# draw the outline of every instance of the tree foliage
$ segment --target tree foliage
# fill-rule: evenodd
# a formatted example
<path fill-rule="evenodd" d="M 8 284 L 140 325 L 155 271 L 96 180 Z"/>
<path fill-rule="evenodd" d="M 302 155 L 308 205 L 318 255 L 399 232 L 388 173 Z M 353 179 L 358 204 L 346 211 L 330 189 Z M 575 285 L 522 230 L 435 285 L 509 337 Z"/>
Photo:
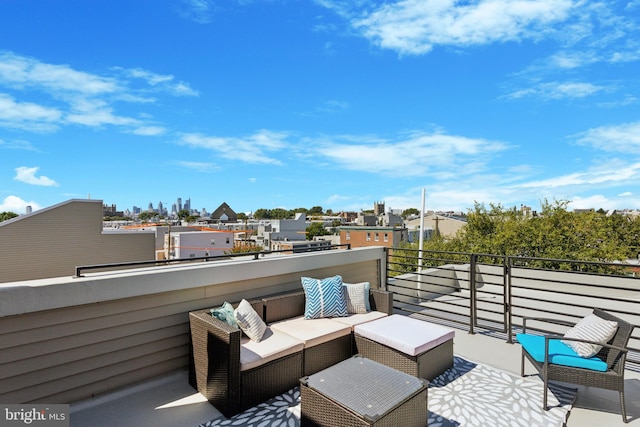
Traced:
<path fill-rule="evenodd" d="M 420 210 L 419 210 L 416 208 L 407 208 L 409 209 L 405 209 L 401 214 L 401 217 L 406 219 L 408 217 L 412 215 L 420 215 Z"/>
<path fill-rule="evenodd" d="M 293 219 L 297 213 L 304 213 L 308 216 L 320 216 L 325 214 L 321 206 L 315 206 L 309 209 L 302 207 L 297 208 L 289 210 L 282 208 L 267 209 L 263 208 L 257 209 L 253 214 L 254 219 Z M 331 210 L 326 211 L 331 213 Z"/>
<path fill-rule="evenodd" d="M 264 249 L 261 245 L 253 244 L 249 244 L 247 245 L 235 246 L 231 249 L 227 251 L 223 252 L 226 254 L 230 254 L 253 253 L 260 252 Z"/>
<path fill-rule="evenodd" d="M 0 222 L 8 220 L 16 217 L 19 216 L 17 213 L 12 212 L 8 211 L 5 211 L 0 213 Z"/>
<path fill-rule="evenodd" d="M 568 269 L 576 269 L 575 265 L 560 260 L 571 260 L 597 262 L 615 262 L 638 257 L 638 237 L 640 237 L 640 219 L 621 215 L 608 215 L 601 211 L 579 212 L 567 211 L 568 201 L 556 201 L 552 203 L 544 200 L 539 216 L 529 217 L 516 208 L 506 209 L 499 205 L 489 205 L 489 208 L 477 203 L 467 216 L 467 223 L 454 238 L 447 239 L 437 236 L 425 242 L 423 249 L 430 251 L 446 251 L 462 253 L 488 254 L 526 258 L 544 258 L 546 261 L 536 261 L 535 266 Z M 601 268 L 596 266 L 590 267 L 580 266 L 594 270 Z M 410 247 L 417 250 L 417 243 Z M 531 265 L 534 261 L 526 261 Z"/>
<path fill-rule="evenodd" d="M 312 222 L 306 229 L 306 239 L 309 240 L 313 240 L 313 238 L 317 236 L 321 236 L 330 234 L 330 232 L 326 230 L 326 229 L 321 222 Z"/>

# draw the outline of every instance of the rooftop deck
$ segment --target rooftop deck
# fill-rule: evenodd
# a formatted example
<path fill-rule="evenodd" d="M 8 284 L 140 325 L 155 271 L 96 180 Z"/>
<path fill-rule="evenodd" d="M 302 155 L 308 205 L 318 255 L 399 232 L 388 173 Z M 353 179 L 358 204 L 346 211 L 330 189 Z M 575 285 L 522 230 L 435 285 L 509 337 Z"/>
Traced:
<path fill-rule="evenodd" d="M 188 384 L 186 370 L 181 370 L 129 388 L 98 398 L 72 403 L 71 425 L 100 427 L 153 425 L 159 427 L 196 426 L 222 415 Z M 475 362 L 495 367 L 519 375 L 520 369 L 520 345 L 510 344 L 501 339 L 481 334 L 471 334 L 457 329 L 454 341 L 454 352 L 458 355 Z M 624 425 L 619 412 L 618 393 L 595 389 L 580 389 L 567 423 L 567 427 L 604 426 L 613 426 Z M 626 401 L 628 415 L 630 419 L 629 426 L 640 425 L 640 376 L 638 372 L 628 371 L 626 377 Z M 532 367 L 527 372 L 534 372 Z"/>
<path fill-rule="evenodd" d="M 71 403 L 73 426 L 195 426 L 219 416 L 219 412 L 188 384 L 187 371 L 189 352 L 188 312 L 246 298 L 299 289 L 301 276 L 324 277 L 340 273 L 349 282 L 368 281 L 375 287 L 388 287 L 398 293 L 395 307 L 399 314 L 419 316 L 422 311 L 439 314 L 431 319 L 457 328 L 453 352 L 469 360 L 520 374 L 520 345 L 507 343 L 506 335 L 480 325 L 501 321 L 506 307 L 516 316 L 556 312 L 580 315 L 590 306 L 615 306 L 639 325 L 635 316 L 640 315 L 640 289 L 633 280 L 630 286 L 608 279 L 589 295 L 575 295 L 575 283 L 564 278 L 559 289 L 536 289 L 541 283 L 558 282 L 558 276 L 541 277 L 539 272 L 522 272 L 526 286 L 510 290 L 507 299 L 500 295 L 501 286 L 491 267 L 477 267 L 477 275 L 470 275 L 468 265 L 431 273 L 431 287 L 420 287 L 420 300 L 411 301 L 405 285 L 387 279 L 387 253 L 383 248 L 373 247 L 253 259 L 244 259 L 91 273 L 79 278 L 67 277 L 0 284 L 0 403 Z M 569 426 L 622 425 L 617 393 L 591 389 L 580 391 L 568 421 Z M 626 374 L 626 403 L 632 426 L 640 422 L 640 373 L 635 362 Z M 469 299 L 473 294 L 480 322 L 471 335 L 466 323 L 469 313 Z M 464 282 L 470 278 L 483 281 L 477 296 Z M 636 349 L 640 338 L 639 327 L 634 333 Z M 576 283 L 586 280 L 584 275 L 574 275 Z M 539 300 L 537 292 L 544 294 L 544 300 Z M 515 320 L 509 327 L 518 326 Z M 567 300 L 559 307 L 559 300 Z"/>

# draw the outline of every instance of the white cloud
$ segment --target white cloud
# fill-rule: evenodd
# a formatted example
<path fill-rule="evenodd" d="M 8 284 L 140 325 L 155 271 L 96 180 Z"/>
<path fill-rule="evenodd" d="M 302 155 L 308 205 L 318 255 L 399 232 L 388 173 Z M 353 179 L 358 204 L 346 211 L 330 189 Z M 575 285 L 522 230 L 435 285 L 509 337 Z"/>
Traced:
<path fill-rule="evenodd" d="M 582 197 L 578 196 L 572 197 L 570 202 L 568 205 L 568 209 L 572 210 L 579 209 L 591 209 L 595 207 L 601 208 L 605 210 L 615 209 L 617 205 L 617 201 L 608 199 L 606 196 L 600 194 L 590 195 L 592 196 Z"/>
<path fill-rule="evenodd" d="M 502 142 L 437 133 L 414 132 L 403 139 L 395 140 L 385 140 L 378 138 L 328 137 L 307 141 L 313 148 L 314 152 L 346 169 L 395 176 L 419 176 L 438 173 L 465 175 L 484 168 L 484 163 L 488 155 L 505 150 L 509 147 Z"/>
<path fill-rule="evenodd" d="M 329 113 L 339 113 L 349 109 L 350 105 L 346 101 L 332 100 L 327 100 L 322 103 L 317 109 L 318 112 Z"/>
<path fill-rule="evenodd" d="M 184 18 L 192 20 L 197 23 L 202 24 L 206 24 L 211 23 L 216 7 L 212 0 L 183 0 L 179 12 Z"/>
<path fill-rule="evenodd" d="M 572 186 L 617 185 L 627 182 L 636 182 L 640 177 L 640 163 L 627 164 L 621 161 L 612 161 L 600 165 L 587 171 L 568 174 L 547 179 L 520 184 L 519 187 L 526 188 L 556 188 Z"/>
<path fill-rule="evenodd" d="M 23 129 L 31 129 L 39 131 L 51 131 L 57 129 L 57 122 L 62 118 L 62 112 L 57 109 L 45 107 L 29 102 L 18 102 L 9 95 L 0 93 L 0 125 L 8 127 Z"/>
<path fill-rule="evenodd" d="M 127 69 L 120 67 L 113 68 L 126 76 L 142 80 L 155 89 L 165 91 L 177 96 L 198 96 L 198 92 L 193 89 L 185 82 L 175 82 L 175 77 L 172 75 L 163 75 L 139 68 L 131 69 Z"/>
<path fill-rule="evenodd" d="M 163 128 L 146 124 L 144 120 L 132 118 L 122 114 L 116 109 L 116 102 L 144 104 L 156 102 L 155 98 L 149 96 L 150 93 L 167 93 L 174 96 L 198 96 L 197 92 L 184 82 L 175 80 L 174 76 L 154 73 L 144 69 L 125 69 L 121 67 L 111 67 L 112 76 L 102 76 L 76 70 L 67 65 L 49 64 L 36 59 L 0 51 L 0 87 L 5 86 L 20 94 L 18 99 L 0 92 L 0 125 L 32 131 L 54 131 L 65 125 L 73 124 L 91 127 L 115 126 L 126 132 L 144 135 L 151 133 L 157 134 Z M 144 112 L 138 112 L 137 117 L 144 117 Z M 32 97 L 38 101 L 28 101 L 27 97 Z"/>
<path fill-rule="evenodd" d="M 352 24 L 366 37 L 383 48 L 392 49 L 404 54 L 423 54 L 432 50 L 435 45 L 456 46 L 468 46 L 528 39 L 538 40 L 552 31 L 552 25 L 564 22 L 571 13 L 574 3 L 570 0 L 482 0 L 471 2 L 464 2 L 452 0 L 404 0 L 394 3 L 385 3 L 363 18 L 355 19 Z"/>
<path fill-rule="evenodd" d="M 75 70 L 66 65 L 47 64 L 34 59 L 16 55 L 9 52 L 0 53 L 0 84 L 11 85 L 15 87 L 29 87 L 44 88 L 56 92 L 61 92 L 81 93 L 87 95 L 93 95 L 118 92 L 121 88 L 114 79 L 99 76 Z"/>
<path fill-rule="evenodd" d="M 162 135 L 166 133 L 166 129 L 164 127 L 156 126 L 143 126 L 132 130 L 134 131 L 130 132 L 136 135 L 147 136 L 157 136 Z"/>
<path fill-rule="evenodd" d="M 38 151 L 29 141 L 21 140 L 12 140 L 8 141 L 0 139 L 0 148 L 11 149 L 30 151 Z"/>
<path fill-rule="evenodd" d="M 219 169 L 214 163 L 203 162 L 185 161 L 179 161 L 175 163 L 179 166 L 199 172 L 207 173 Z"/>
<path fill-rule="evenodd" d="M 588 145 L 605 151 L 627 153 L 640 153 L 640 121 L 617 125 L 603 126 L 587 130 L 587 131 L 577 135 L 576 139 L 579 144 Z"/>
<path fill-rule="evenodd" d="M 41 176 L 37 177 L 36 174 L 40 167 L 19 167 L 15 169 L 16 173 L 14 180 L 33 185 L 44 186 L 58 186 L 58 184 L 53 180 L 45 176 Z"/>
<path fill-rule="evenodd" d="M 533 96 L 549 100 L 555 100 L 569 98 L 582 98 L 593 95 L 599 92 L 608 90 L 607 87 L 595 85 L 590 83 L 576 82 L 550 82 L 536 85 L 536 86 L 515 91 L 506 96 L 507 98 L 516 99 Z"/>
<path fill-rule="evenodd" d="M 243 138 L 237 137 L 225 137 L 209 136 L 198 134 L 183 134 L 178 143 L 189 147 L 210 150 L 220 154 L 223 158 L 251 163 L 273 164 L 280 165 L 281 161 L 267 154 L 270 152 L 277 152 L 287 147 L 286 140 L 290 136 L 286 133 L 263 130 Z"/>
<path fill-rule="evenodd" d="M 33 201 L 29 202 L 25 201 L 19 197 L 11 195 L 5 198 L 0 205 L 0 212 L 13 212 L 17 214 L 25 214 L 27 206 L 31 206 L 33 211 L 41 209 L 39 205 Z"/>

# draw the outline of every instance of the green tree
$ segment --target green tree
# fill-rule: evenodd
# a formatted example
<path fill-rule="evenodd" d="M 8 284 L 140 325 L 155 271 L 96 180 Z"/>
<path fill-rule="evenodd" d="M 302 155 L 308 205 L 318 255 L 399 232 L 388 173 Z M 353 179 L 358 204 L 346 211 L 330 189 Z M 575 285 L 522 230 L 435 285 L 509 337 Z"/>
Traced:
<path fill-rule="evenodd" d="M 187 223 L 193 223 L 197 221 L 200 217 L 195 215 L 189 215 L 184 218 Z"/>
<path fill-rule="evenodd" d="M 154 215 L 152 212 L 145 211 L 143 212 L 142 212 L 138 215 L 138 219 L 142 221 L 142 222 L 146 222 L 155 216 Z"/>
<path fill-rule="evenodd" d="M 488 210 L 484 205 L 476 203 L 467 216 L 467 223 L 453 239 L 435 238 L 425 241 L 424 250 L 431 250 L 500 255 L 557 260 L 571 260 L 613 262 L 623 260 L 637 252 L 637 239 L 640 234 L 640 223 L 635 220 L 617 216 L 610 216 L 596 211 L 580 213 L 567 211 L 568 201 L 549 202 L 545 200 L 542 204 L 541 214 L 532 218 L 525 215 L 519 210 L 515 208 L 506 209 L 499 205 L 491 205 Z M 537 261 L 537 266 L 569 269 L 576 268 L 575 264 L 558 261 Z M 587 267 L 596 270 L 597 266 Z"/>
<path fill-rule="evenodd" d="M 323 208 L 320 206 L 314 206 L 308 210 L 308 214 L 311 215 L 323 215 Z"/>
<path fill-rule="evenodd" d="M 313 240 L 313 238 L 317 236 L 321 236 L 330 234 L 326 229 L 321 222 L 312 222 L 306 229 L 306 236 L 307 240 Z"/>
<path fill-rule="evenodd" d="M 259 245 L 253 244 L 255 245 L 248 245 L 236 246 L 231 249 L 227 251 L 225 251 L 225 254 L 233 254 L 250 253 L 259 252 L 263 250 L 263 247 Z"/>
<path fill-rule="evenodd" d="M 420 215 L 420 211 L 418 209 L 414 208 L 407 208 L 409 209 L 405 209 L 401 214 L 401 217 L 406 218 L 412 215 L 416 215 L 418 216 Z"/>
<path fill-rule="evenodd" d="M 271 219 L 271 215 L 270 211 L 266 209 L 260 208 L 261 209 L 257 209 L 253 214 L 253 217 L 256 219 Z"/>
<path fill-rule="evenodd" d="M 5 211 L 0 213 L 0 222 L 1 222 L 20 216 L 16 213 L 8 211 Z"/>
<path fill-rule="evenodd" d="M 274 219 L 288 219 L 292 217 L 294 214 L 290 211 L 283 208 L 275 208 L 271 210 L 271 217 Z"/>

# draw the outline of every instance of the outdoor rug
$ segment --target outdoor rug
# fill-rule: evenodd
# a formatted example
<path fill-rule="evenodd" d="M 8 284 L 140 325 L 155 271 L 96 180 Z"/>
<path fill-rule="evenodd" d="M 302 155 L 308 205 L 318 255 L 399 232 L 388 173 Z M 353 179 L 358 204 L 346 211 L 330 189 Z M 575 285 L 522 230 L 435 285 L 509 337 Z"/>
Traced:
<path fill-rule="evenodd" d="M 522 377 L 484 365 L 474 363 L 456 356 L 454 360 L 454 366 L 430 382 L 428 392 L 428 426 L 433 427 L 478 426 L 493 426 L 560 427 L 564 425 L 576 396 L 576 389 L 552 385 L 548 397 L 549 410 L 545 411 L 541 409 L 543 384 L 538 375 Z M 297 387 L 281 395 L 228 419 L 220 418 L 204 423 L 199 427 L 222 426 L 243 426 L 250 427 L 279 426 L 296 427 L 300 425 L 300 393 Z"/>

